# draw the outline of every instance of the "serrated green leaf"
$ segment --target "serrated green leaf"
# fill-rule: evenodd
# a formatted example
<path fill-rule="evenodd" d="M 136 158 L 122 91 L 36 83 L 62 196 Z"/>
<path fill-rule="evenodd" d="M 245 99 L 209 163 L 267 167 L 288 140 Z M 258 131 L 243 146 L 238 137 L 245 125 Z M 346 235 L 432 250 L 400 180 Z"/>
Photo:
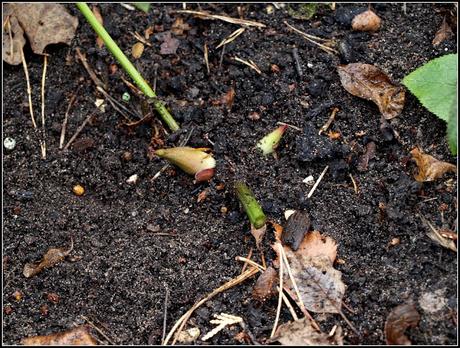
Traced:
<path fill-rule="evenodd" d="M 451 119 L 451 107 L 456 95 L 457 73 L 457 63 L 458 59 L 457 54 L 449 54 L 438 58 L 435 58 L 406 76 L 403 80 L 403 84 L 416 96 L 423 106 L 440 118 L 447 122 Z"/>
<path fill-rule="evenodd" d="M 140 10 L 144 11 L 144 12 L 148 13 L 150 7 L 150 3 L 130 3 L 134 6 Z"/>
<path fill-rule="evenodd" d="M 454 156 L 457 155 L 457 125 L 458 121 L 457 120 L 458 116 L 457 97 L 457 93 L 455 93 L 455 97 L 452 104 L 451 109 L 450 118 L 448 122 L 447 129 L 447 131 L 448 141 L 451 152 Z M 456 85 L 456 91 L 458 87 Z"/>

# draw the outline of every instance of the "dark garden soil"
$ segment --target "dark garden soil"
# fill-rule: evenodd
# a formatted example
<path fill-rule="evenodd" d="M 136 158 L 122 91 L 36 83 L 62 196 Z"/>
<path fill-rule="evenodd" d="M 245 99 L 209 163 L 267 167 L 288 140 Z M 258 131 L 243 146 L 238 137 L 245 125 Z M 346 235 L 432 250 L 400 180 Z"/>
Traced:
<path fill-rule="evenodd" d="M 209 183 L 193 184 L 193 178 L 172 166 L 153 180 L 166 161 L 147 157 L 153 126 L 147 123 L 130 130 L 123 126 L 125 119 L 108 104 L 104 113 L 95 108 L 95 100 L 101 97 L 75 54 L 78 46 L 107 85 L 109 93 L 120 102 L 125 91 L 132 95 L 128 105 L 138 109 L 141 101 L 120 78 L 128 76 L 120 69 L 113 71 L 114 59 L 105 48 L 97 48 L 94 33 L 73 5 L 65 5 L 80 21 L 72 46 L 55 45 L 46 49 L 50 55 L 46 86 L 47 138 L 47 160 L 40 159 L 40 148 L 30 120 L 23 66 L 3 66 L 3 135 L 16 139 L 16 149 L 3 153 L 3 343 L 17 345 L 22 337 L 62 331 L 90 319 L 117 344 L 161 344 L 166 294 L 168 288 L 167 332 L 186 310 L 211 291 L 241 273 L 242 263 L 234 259 L 256 249 L 247 218 L 233 191 L 234 180 L 244 179 L 255 193 L 268 217 L 284 225 L 286 209 L 305 209 L 310 215 L 313 228 L 338 241 L 338 257 L 345 262 L 336 265 L 347 287 L 343 302 L 354 311 L 343 311 L 359 332 L 358 337 L 338 314 L 314 315 L 325 333 L 337 323 L 344 328 L 344 344 L 385 344 L 384 325 L 389 312 L 398 305 L 412 300 L 421 316 L 420 324 L 406 331 L 413 344 L 455 344 L 457 340 L 457 254 L 430 241 L 419 213 L 436 226 L 457 230 L 457 176 L 449 174 L 434 182 L 420 184 L 414 180 L 415 165 L 409 153 L 416 145 L 440 160 L 455 163 L 445 140 L 445 123 L 423 108 L 409 92 L 403 112 L 390 122 L 399 138 L 380 132 L 380 112 L 374 103 L 350 95 L 341 85 L 336 68 L 339 63 L 362 62 L 377 65 L 396 81 L 432 58 L 457 51 L 456 35 L 435 48 L 431 42 L 443 19 L 443 9 L 454 5 L 408 4 L 405 15 L 402 4 L 376 4 L 372 6 L 383 21 L 382 30 L 373 34 L 351 31 L 350 22 L 356 9 L 366 9 L 367 4 L 338 4 L 335 11 L 323 5 L 312 20 L 293 19 L 284 8 L 267 15 L 266 4 L 242 4 L 240 10 L 245 19 L 266 23 L 266 28 L 249 28 L 234 41 L 219 50 L 214 48 L 240 26 L 220 21 L 205 20 L 173 12 L 182 9 L 182 4 L 154 5 L 149 14 L 112 4 L 99 4 L 106 28 L 128 56 L 136 40 L 130 32 L 142 34 L 151 25 L 155 29 L 141 57 L 133 62 L 147 80 L 153 83 L 157 64 L 157 91 L 181 126 L 181 132 L 166 135 L 159 121 L 155 123 L 165 147 L 177 146 L 193 129 L 188 146 L 211 148 L 217 161 L 217 173 Z M 277 295 L 261 304 L 251 297 L 256 276 L 212 299 L 194 313 L 188 323 L 206 333 L 215 326 L 208 322 L 219 312 L 241 316 L 257 341 L 263 344 L 269 338 L 276 314 Z M 73 238 L 74 249 L 66 260 L 27 280 L 22 273 L 24 264 L 39 260 L 50 247 L 68 247 Z M 278 122 L 286 122 L 303 130 L 289 128 L 277 151 L 277 158 L 264 158 L 253 148 L 257 140 L 276 127 Z M 161 55 L 158 33 L 169 30 L 178 16 L 191 26 L 181 37 L 176 54 Z M 68 101 L 80 85 L 76 104 L 70 111 L 67 141 L 90 114 L 94 116 L 67 151 L 59 150 L 60 131 Z M 343 42 L 341 57 L 326 53 L 286 27 L 285 20 L 305 32 Z M 40 84 L 44 60 L 26 47 L 36 118 L 40 116 Z M 305 136 L 307 130 L 318 129 L 328 120 L 332 106 L 340 109 L 330 129 L 343 135 L 335 141 L 321 134 L 326 144 L 319 148 Z M 242 328 L 232 325 L 208 341 L 217 344 L 241 344 L 234 337 Z M 239 19 L 238 5 L 201 4 L 201 9 Z M 376 144 L 376 154 L 365 171 L 358 171 L 358 160 L 371 140 Z M 419 304 L 423 294 L 439 291 L 440 310 L 431 312 Z M 301 181 L 311 174 L 316 180 L 327 164 L 329 169 L 311 198 L 306 198 L 311 187 Z M 231 111 L 215 103 L 232 86 L 237 93 Z M 269 265 L 275 257 L 270 245 L 274 240 L 271 224 L 262 244 Z M 263 74 L 231 59 L 236 56 L 255 62 Z M 298 73 L 291 49 L 297 46 L 302 76 Z M 71 189 L 78 183 L 85 188 L 84 196 L 76 196 Z M 204 62 L 203 46 L 209 46 L 209 75 Z M 314 150 L 319 156 L 308 162 L 304 161 L 306 152 Z M 280 323 L 292 320 L 287 309 L 283 307 Z M 139 178 L 135 186 L 125 181 L 135 173 Z M 18 289 L 24 296 L 18 303 L 12 296 Z M 57 303 L 49 302 L 48 293 L 59 295 Z M 205 200 L 196 202 L 201 191 L 208 190 Z M 388 245 L 393 238 L 400 238 L 399 245 Z M 255 251 L 253 259 L 260 263 L 260 254 Z M 360 190 L 356 194 L 350 173 Z M 186 8 L 198 10 L 196 3 Z M 108 341 L 96 332 L 102 343 Z"/>

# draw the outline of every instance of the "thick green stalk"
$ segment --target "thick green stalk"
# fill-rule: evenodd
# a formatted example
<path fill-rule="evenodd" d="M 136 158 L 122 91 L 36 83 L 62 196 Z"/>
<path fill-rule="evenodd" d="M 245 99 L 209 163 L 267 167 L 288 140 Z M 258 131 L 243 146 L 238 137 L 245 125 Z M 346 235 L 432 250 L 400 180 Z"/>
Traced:
<path fill-rule="evenodd" d="M 249 219 L 251 224 L 257 229 L 258 229 L 264 226 L 266 222 L 266 217 L 255 197 L 252 192 L 247 185 L 243 182 L 236 182 L 235 187 L 237 194 L 238 198 L 242 204 Z"/>
<path fill-rule="evenodd" d="M 147 96 L 154 99 L 154 106 L 164 121 L 172 131 L 178 130 L 179 126 L 166 108 L 156 97 L 155 93 L 127 57 L 121 50 L 102 25 L 98 21 L 91 10 L 86 3 L 79 2 L 75 4 L 97 34 L 102 39 L 106 46 L 123 68 L 131 77 L 142 92 Z"/>

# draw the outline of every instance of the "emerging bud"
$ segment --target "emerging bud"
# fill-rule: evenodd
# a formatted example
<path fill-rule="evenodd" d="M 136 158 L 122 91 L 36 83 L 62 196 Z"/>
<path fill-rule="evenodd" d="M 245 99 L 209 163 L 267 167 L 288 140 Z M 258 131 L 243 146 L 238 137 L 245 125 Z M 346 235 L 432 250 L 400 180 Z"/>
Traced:
<path fill-rule="evenodd" d="M 262 150 L 263 154 L 267 155 L 273 152 L 277 147 L 278 146 L 282 136 L 286 130 L 288 126 L 286 125 L 282 125 L 275 130 L 268 134 L 264 137 L 257 143 L 257 147 Z"/>
<path fill-rule="evenodd" d="M 176 148 L 162 149 L 155 150 L 156 155 L 167 160 L 171 163 L 177 166 L 185 172 L 195 176 L 196 182 L 208 181 L 214 176 L 216 161 L 212 156 L 201 149 L 197 149 L 189 147 L 174 147 Z"/>

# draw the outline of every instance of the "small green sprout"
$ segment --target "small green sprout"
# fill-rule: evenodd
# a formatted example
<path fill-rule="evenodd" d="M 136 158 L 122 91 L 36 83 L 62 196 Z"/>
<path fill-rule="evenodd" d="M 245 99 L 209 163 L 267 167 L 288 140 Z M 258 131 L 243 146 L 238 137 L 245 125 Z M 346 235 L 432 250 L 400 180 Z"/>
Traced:
<path fill-rule="evenodd" d="M 288 126 L 286 125 L 282 125 L 264 137 L 257 143 L 257 147 L 262 150 L 263 154 L 266 155 L 273 153 L 274 151 L 278 146 L 280 141 Z"/>
<path fill-rule="evenodd" d="M 251 224 L 254 228 L 259 229 L 265 225 L 266 221 L 266 217 L 261 207 L 250 189 L 244 182 L 239 181 L 235 183 L 235 187 L 238 198 L 242 204 L 249 219 Z"/>

